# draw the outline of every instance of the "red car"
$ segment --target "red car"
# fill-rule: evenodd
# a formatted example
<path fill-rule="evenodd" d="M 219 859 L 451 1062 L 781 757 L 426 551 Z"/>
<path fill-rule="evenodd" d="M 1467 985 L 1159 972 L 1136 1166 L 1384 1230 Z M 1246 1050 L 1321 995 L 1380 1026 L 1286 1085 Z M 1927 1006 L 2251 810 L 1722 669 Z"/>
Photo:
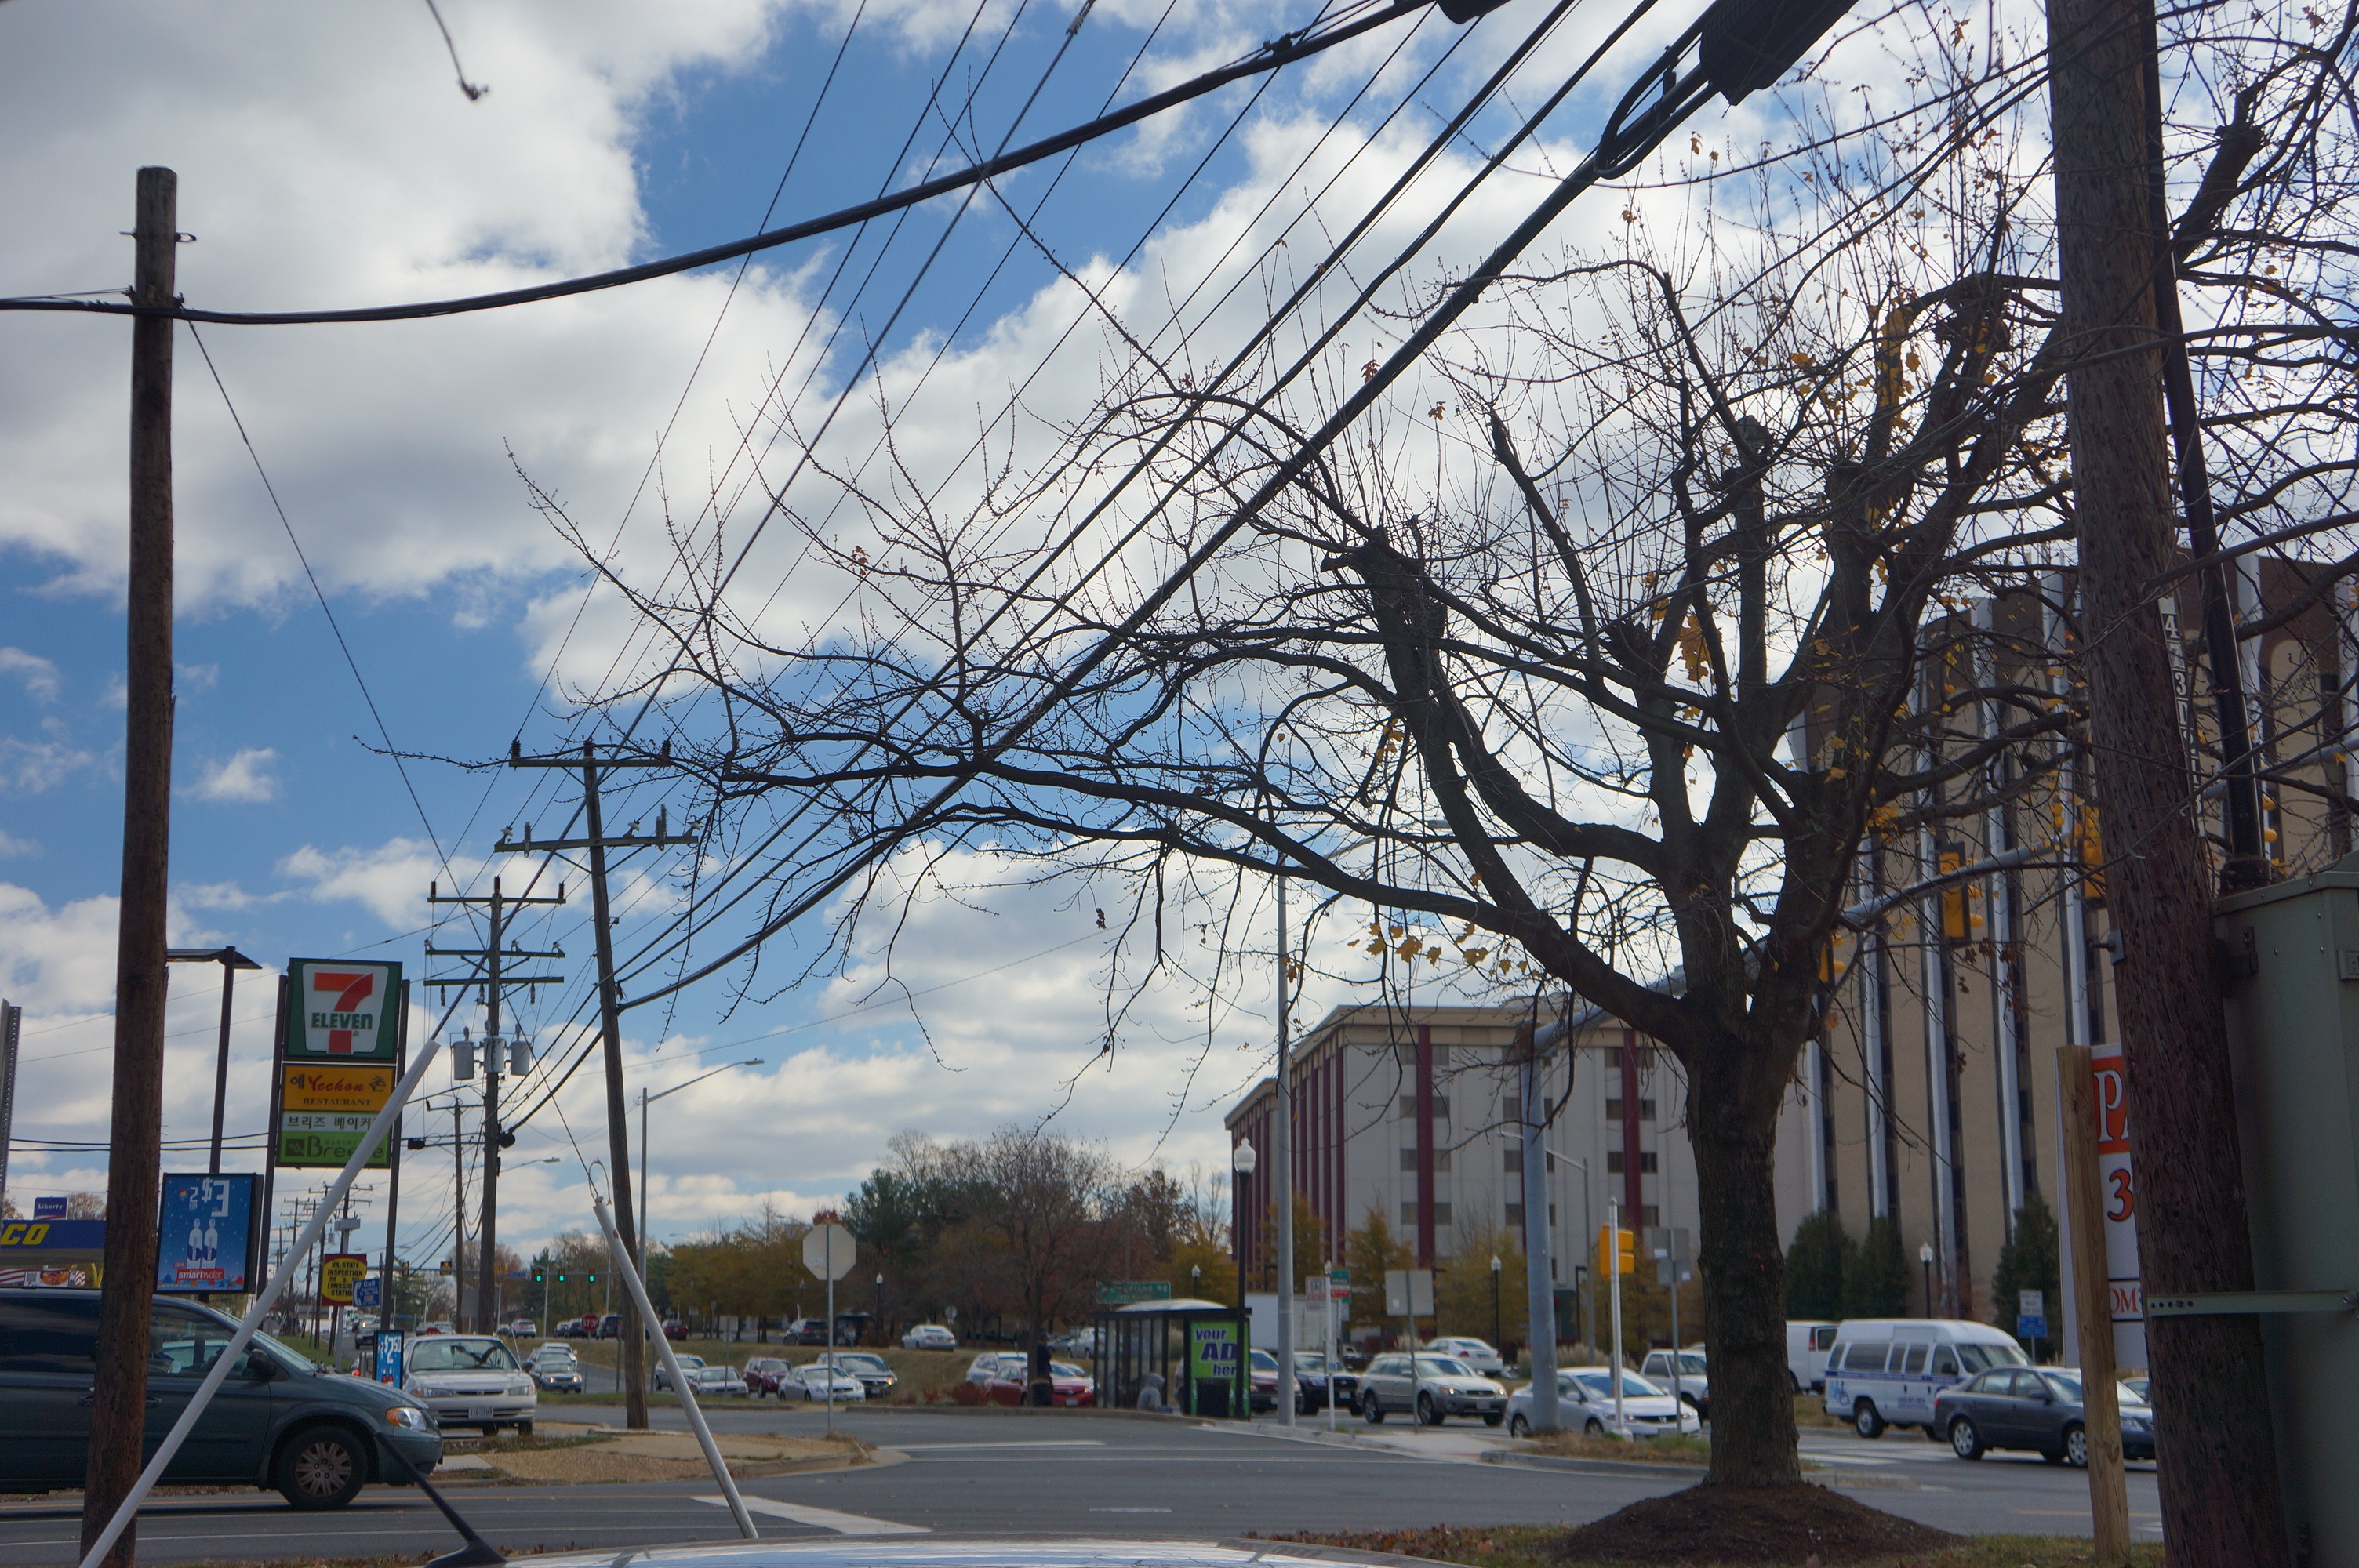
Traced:
<path fill-rule="evenodd" d="M 1049 1366 L 1053 1405 L 1069 1408 L 1093 1408 L 1095 1404 L 1094 1380 L 1081 1368 L 1068 1362 L 1052 1361 Z M 988 1403 L 1018 1407 L 1026 1402 L 1027 1381 L 1022 1374 L 995 1376 L 984 1385 Z"/>
<path fill-rule="evenodd" d="M 779 1357 L 756 1357 L 747 1361 L 742 1374 L 756 1398 L 765 1395 L 780 1396 L 780 1378 L 790 1369 L 790 1363 Z"/>

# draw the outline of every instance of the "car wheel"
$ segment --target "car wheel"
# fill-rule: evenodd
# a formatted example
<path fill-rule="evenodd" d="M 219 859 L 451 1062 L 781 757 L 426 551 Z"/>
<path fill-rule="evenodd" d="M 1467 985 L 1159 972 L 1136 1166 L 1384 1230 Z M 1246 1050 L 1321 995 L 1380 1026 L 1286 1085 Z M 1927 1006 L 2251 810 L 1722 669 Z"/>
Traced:
<path fill-rule="evenodd" d="M 1585 1423 L 1584 1433 L 1591 1436 L 1603 1436 L 1605 1430 L 1601 1420 L 1592 1416 Z"/>
<path fill-rule="evenodd" d="M 1372 1391 L 1362 1394 L 1362 1415 L 1370 1425 L 1381 1425 L 1385 1419 L 1385 1412 L 1380 1398 Z"/>
<path fill-rule="evenodd" d="M 1951 1423 L 1948 1435 L 1950 1445 L 1960 1459 L 1972 1461 L 1981 1459 L 1985 1450 L 1978 1432 L 1970 1419 L 1961 1416 Z"/>
<path fill-rule="evenodd" d="M 2077 1423 L 2065 1428 L 2062 1457 L 2065 1463 L 2076 1468 L 2086 1468 L 2088 1462 L 2088 1447 L 2085 1429 Z"/>
<path fill-rule="evenodd" d="M 1792 1372 L 1789 1368 L 1789 1382 L 1793 1396 L 1799 1397 L 1803 1391 L 1800 1380 Z"/>
<path fill-rule="evenodd" d="M 1418 1397 L 1416 1412 L 1418 1425 L 1438 1426 L 1443 1423 L 1444 1417 L 1431 1396 L 1420 1393 Z"/>
<path fill-rule="evenodd" d="M 1886 1424 L 1871 1400 L 1857 1400 L 1854 1406 L 1853 1424 L 1859 1436 L 1867 1439 L 1880 1438 L 1886 1429 Z"/>
<path fill-rule="evenodd" d="M 365 1459 L 357 1439 L 341 1427 L 320 1425 L 299 1429 L 281 1448 L 275 1469 L 274 1485 L 294 1509 L 308 1511 L 341 1509 L 350 1502 L 365 1482 Z"/>
<path fill-rule="evenodd" d="M 483 1437 L 488 1440 L 495 1440 L 498 1434 L 499 1428 L 496 1422 L 483 1424 L 479 1429 Z"/>
<path fill-rule="evenodd" d="M 1486 1426 L 1498 1427 L 1502 1422 L 1504 1418 L 1502 1414 L 1495 1412 L 1484 1414 L 1483 1419 Z"/>
<path fill-rule="evenodd" d="M 1519 1439 L 1528 1438 L 1532 1433 L 1529 1423 L 1524 1415 L 1518 1413 L 1509 1422 L 1508 1430 L 1511 1436 Z"/>
<path fill-rule="evenodd" d="M 1943 1431 L 1934 1422 L 1928 1422 L 1920 1429 L 1928 1441 L 1939 1443 L 1945 1440 Z"/>
<path fill-rule="evenodd" d="M 527 1439 L 533 1436 L 534 1429 L 534 1422 L 527 1420 L 517 1424 L 516 1430 L 518 1437 Z"/>

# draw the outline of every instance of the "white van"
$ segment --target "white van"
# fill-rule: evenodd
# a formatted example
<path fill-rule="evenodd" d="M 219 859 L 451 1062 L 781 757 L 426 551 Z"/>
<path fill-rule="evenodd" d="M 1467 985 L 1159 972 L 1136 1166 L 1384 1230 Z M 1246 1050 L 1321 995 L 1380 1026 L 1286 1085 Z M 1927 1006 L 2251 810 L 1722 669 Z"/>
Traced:
<path fill-rule="evenodd" d="M 1879 1437 L 1889 1424 L 1931 1427 L 1935 1394 L 1992 1367 L 2030 1364 L 2015 1338 L 1990 1325 L 1965 1320 L 1883 1319 L 1843 1321 L 1837 1330 L 1824 1371 L 1824 1409 L 1829 1415 L 1847 1420 L 1863 1438 Z"/>
<path fill-rule="evenodd" d="M 1787 1325 L 1787 1358 L 1794 1393 L 1821 1393 L 1824 1387 L 1826 1365 L 1839 1330 L 1838 1323 L 1824 1321 L 1788 1320 Z"/>

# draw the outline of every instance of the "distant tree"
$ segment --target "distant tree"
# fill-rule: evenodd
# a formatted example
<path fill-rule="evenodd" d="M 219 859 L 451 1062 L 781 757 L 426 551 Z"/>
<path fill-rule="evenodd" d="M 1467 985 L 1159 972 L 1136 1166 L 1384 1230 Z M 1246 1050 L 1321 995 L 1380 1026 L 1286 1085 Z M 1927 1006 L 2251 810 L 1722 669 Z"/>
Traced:
<path fill-rule="evenodd" d="M 1000 1262 L 1011 1304 L 1029 1335 L 1038 1336 L 1081 1314 L 1093 1300 L 1112 1235 L 1103 1220 L 1114 1196 L 1114 1163 L 1101 1151 L 1074 1140 L 1013 1128 L 995 1132 L 980 1143 L 955 1147 L 953 1158 L 965 1170 L 979 1200 L 973 1217 L 1004 1252 Z"/>
<path fill-rule="evenodd" d="M 1846 1277 L 1854 1270 L 1857 1247 L 1834 1212 L 1823 1210 L 1806 1216 L 1799 1225 L 1786 1255 L 1786 1316 L 1790 1320 L 1835 1320 L 1844 1316 Z"/>
<path fill-rule="evenodd" d="M 2014 1233 L 2000 1250 L 1992 1282 L 1993 1303 L 2003 1328 L 2011 1328 L 2022 1291 L 2041 1291 L 2051 1321 L 2061 1310 L 2060 1245 L 2056 1217 L 2035 1190 L 2015 1215 Z M 2037 1337 L 2029 1346 L 2036 1360 L 2049 1360 L 2058 1350 L 2058 1336 Z"/>
<path fill-rule="evenodd" d="M 106 1195 L 103 1192 L 83 1191 L 68 1194 L 66 1217 L 71 1220 L 103 1220 L 106 1217 Z"/>
<path fill-rule="evenodd" d="M 1525 1260 L 1516 1236 L 1501 1228 L 1460 1226 L 1455 1252 L 1436 1276 L 1436 1334 L 1480 1337 L 1496 1345 L 1520 1336 L 1527 1313 Z M 1491 1260 L 1498 1259 L 1495 1296 Z"/>
<path fill-rule="evenodd" d="M 1406 1241 L 1396 1238 L 1383 1210 L 1372 1204 L 1361 1227 L 1346 1234 L 1345 1254 L 1354 1292 L 1353 1318 L 1354 1325 L 1376 1325 L 1388 1336 L 1397 1326 L 1386 1319 L 1385 1292 L 1386 1272 L 1412 1267 L 1415 1252 Z"/>
<path fill-rule="evenodd" d="M 1870 1221 L 1853 1266 L 1846 1271 L 1843 1317 L 1890 1317 L 1906 1315 L 1911 1281 L 1897 1225 L 1887 1217 Z"/>

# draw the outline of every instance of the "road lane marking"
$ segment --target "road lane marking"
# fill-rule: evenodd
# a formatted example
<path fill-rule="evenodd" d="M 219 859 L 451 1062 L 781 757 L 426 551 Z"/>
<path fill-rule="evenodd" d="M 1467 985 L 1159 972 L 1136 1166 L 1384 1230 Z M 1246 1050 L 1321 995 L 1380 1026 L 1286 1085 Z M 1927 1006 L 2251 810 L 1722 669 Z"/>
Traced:
<path fill-rule="evenodd" d="M 1175 1511 L 1169 1508 L 1147 1507 L 1093 1507 L 1087 1510 L 1095 1513 L 1124 1514 L 1149 1514 L 1167 1515 Z"/>
<path fill-rule="evenodd" d="M 897 1451 L 909 1453 L 989 1449 L 1062 1449 L 1107 1446 L 1103 1440 L 1043 1440 L 997 1443 L 980 1442 L 892 1444 Z"/>
<path fill-rule="evenodd" d="M 931 1533 L 928 1528 L 894 1522 L 826 1509 L 753 1496 L 744 1496 L 742 1500 L 749 1511 L 777 1517 L 844 1535 L 868 1536 Z M 718 1495 L 694 1497 L 695 1502 L 727 1508 L 727 1499 Z"/>

